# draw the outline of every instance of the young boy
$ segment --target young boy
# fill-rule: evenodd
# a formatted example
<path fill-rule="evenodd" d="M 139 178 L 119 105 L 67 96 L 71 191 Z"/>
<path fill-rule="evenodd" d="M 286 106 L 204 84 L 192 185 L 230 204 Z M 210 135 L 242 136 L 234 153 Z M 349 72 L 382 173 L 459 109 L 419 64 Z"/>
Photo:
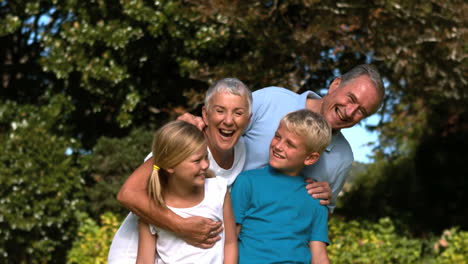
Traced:
<path fill-rule="evenodd" d="M 264 168 L 242 172 L 237 178 L 232 188 L 231 194 L 238 234 L 239 264 L 250 263 L 329 263 L 326 248 L 328 242 L 328 229 L 327 225 L 328 211 L 327 207 L 320 205 L 319 201 L 308 195 L 305 186 L 304 178 L 301 174 L 301 170 L 305 166 L 314 164 L 331 140 L 331 128 L 322 115 L 303 109 L 288 114 L 282 118 L 270 145 L 269 156 L 269 165 Z"/>

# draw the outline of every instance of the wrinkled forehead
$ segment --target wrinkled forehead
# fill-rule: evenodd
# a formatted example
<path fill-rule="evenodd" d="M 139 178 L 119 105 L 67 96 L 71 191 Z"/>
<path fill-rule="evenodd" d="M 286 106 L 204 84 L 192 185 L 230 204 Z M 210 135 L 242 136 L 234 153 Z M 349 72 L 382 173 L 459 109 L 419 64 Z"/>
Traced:
<path fill-rule="evenodd" d="M 219 91 L 216 91 L 211 97 L 208 102 L 209 106 L 222 104 L 228 100 L 230 100 L 230 97 L 234 96 L 238 96 L 241 100 L 239 104 L 239 107 L 248 107 L 248 103 L 247 94 L 242 92 L 235 92 L 227 90 L 223 90 Z"/>

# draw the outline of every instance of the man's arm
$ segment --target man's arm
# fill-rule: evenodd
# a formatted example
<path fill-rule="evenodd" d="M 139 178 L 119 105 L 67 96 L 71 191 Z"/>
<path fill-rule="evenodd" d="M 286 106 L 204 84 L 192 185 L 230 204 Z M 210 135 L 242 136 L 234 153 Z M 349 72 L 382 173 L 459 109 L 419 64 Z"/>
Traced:
<path fill-rule="evenodd" d="M 330 264 L 329 259 L 327 253 L 326 247 L 326 243 L 319 241 L 310 241 L 309 243 L 309 247 L 312 255 L 311 264 Z"/>
<path fill-rule="evenodd" d="M 152 169 L 153 159 L 151 158 L 134 171 L 122 186 L 117 196 L 117 200 L 124 206 L 140 217 L 143 221 L 178 234 L 183 239 L 188 243 L 194 246 L 202 248 L 211 248 L 220 238 L 219 234 L 222 230 L 222 223 L 201 217 L 197 217 L 183 218 L 174 213 L 166 207 L 160 206 L 151 201 L 146 191 L 147 182 Z"/>

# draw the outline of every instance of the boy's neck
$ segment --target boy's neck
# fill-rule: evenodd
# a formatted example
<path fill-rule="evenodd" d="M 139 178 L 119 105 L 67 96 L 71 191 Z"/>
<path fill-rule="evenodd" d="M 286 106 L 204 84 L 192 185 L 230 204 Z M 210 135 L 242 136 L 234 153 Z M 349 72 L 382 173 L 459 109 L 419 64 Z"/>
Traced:
<path fill-rule="evenodd" d="M 280 173 L 285 175 L 294 177 L 302 175 L 300 174 L 302 173 L 300 173 L 303 167 L 298 170 L 288 170 L 280 168 L 274 168 L 272 167 L 274 170 Z"/>

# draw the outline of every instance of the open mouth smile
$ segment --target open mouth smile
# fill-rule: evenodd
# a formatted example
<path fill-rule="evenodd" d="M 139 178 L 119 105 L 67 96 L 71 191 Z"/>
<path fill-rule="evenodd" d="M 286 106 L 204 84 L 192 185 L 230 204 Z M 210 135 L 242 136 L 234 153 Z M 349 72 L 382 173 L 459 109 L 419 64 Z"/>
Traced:
<path fill-rule="evenodd" d="M 343 115 L 341 111 L 340 112 L 339 108 L 335 108 L 337 109 L 335 111 L 339 119 L 344 122 L 346 122 L 350 119 L 347 116 Z"/>
<path fill-rule="evenodd" d="M 280 159 L 284 159 L 284 156 L 281 155 L 274 151 L 272 151 L 272 155 L 277 158 Z"/>
<path fill-rule="evenodd" d="M 235 134 L 235 130 L 228 130 L 224 129 L 220 129 L 218 130 L 221 136 L 226 137 L 231 137 Z"/>

